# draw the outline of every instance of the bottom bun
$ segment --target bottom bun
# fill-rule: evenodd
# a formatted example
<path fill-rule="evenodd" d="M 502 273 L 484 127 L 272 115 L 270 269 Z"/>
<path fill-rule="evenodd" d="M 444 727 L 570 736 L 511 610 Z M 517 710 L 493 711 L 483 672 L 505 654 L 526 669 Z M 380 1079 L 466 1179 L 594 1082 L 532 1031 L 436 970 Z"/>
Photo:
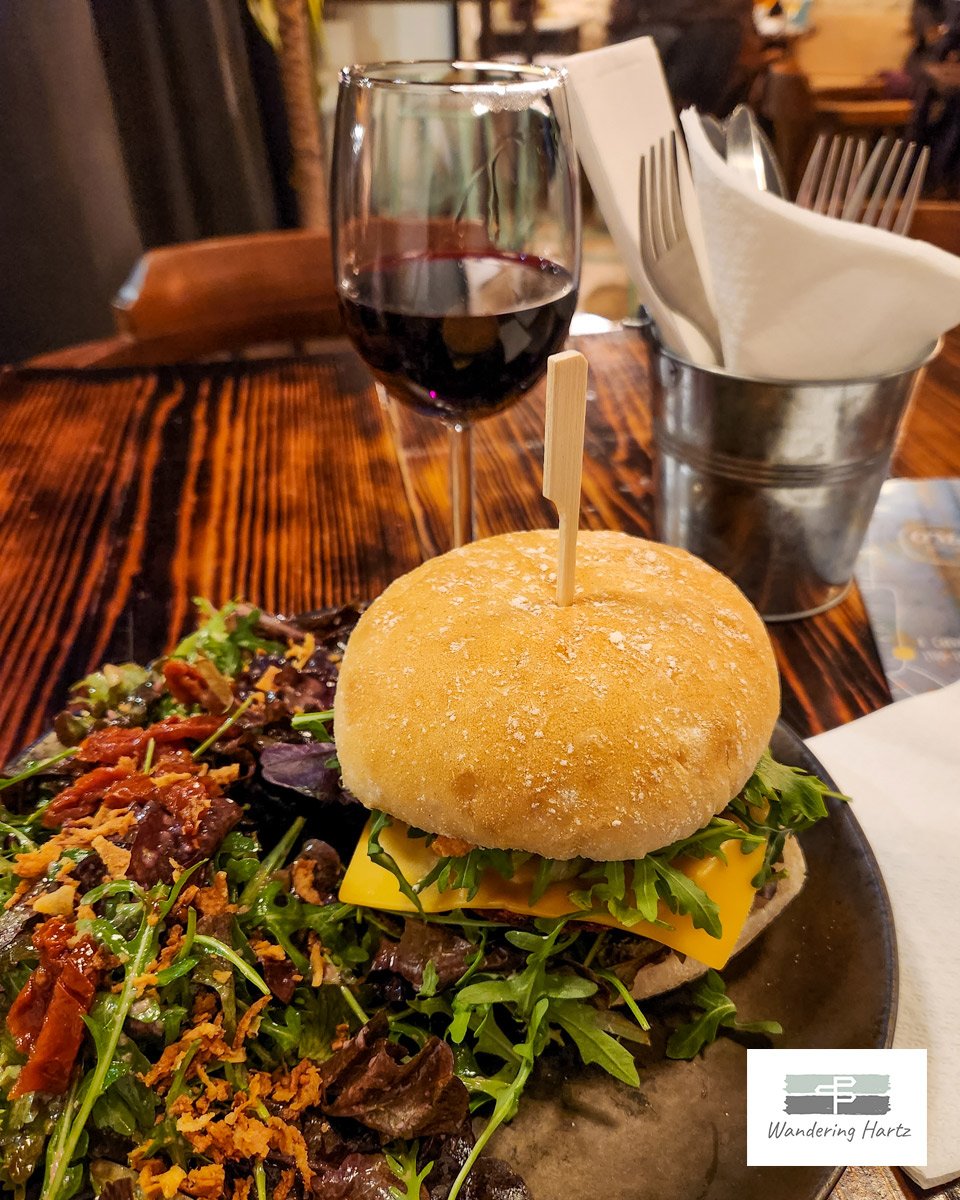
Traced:
<path fill-rule="evenodd" d="M 733 955 L 742 950 L 759 935 L 801 890 L 806 874 L 805 858 L 795 837 L 790 837 L 784 846 L 783 861 L 786 875 L 778 881 L 774 896 L 765 904 L 755 905 L 748 916 L 734 949 Z M 666 957 L 639 968 L 630 993 L 636 1000 L 643 1000 L 666 993 L 691 982 L 706 973 L 709 968 L 692 957 L 683 958 L 675 952 L 670 952 Z"/>

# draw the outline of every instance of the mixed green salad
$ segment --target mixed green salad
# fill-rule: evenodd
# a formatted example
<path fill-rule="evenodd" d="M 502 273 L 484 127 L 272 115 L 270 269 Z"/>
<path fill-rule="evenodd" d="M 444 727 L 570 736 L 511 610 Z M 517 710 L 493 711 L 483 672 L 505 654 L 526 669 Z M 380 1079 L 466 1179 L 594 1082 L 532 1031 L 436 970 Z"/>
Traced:
<path fill-rule="evenodd" d="M 631 981 L 657 944 L 582 920 L 504 920 L 469 910 L 409 917 L 341 903 L 338 883 L 368 815 L 341 787 L 330 712 L 340 654 L 358 613 L 346 610 L 295 625 L 234 604 L 211 610 L 171 655 L 150 665 L 109 665 L 78 683 L 50 735 L 0 781 L 0 1191 L 18 1198 L 130 1200 L 305 1200 L 457 1200 L 520 1200 L 531 1192 L 510 1166 L 484 1152 L 492 1133 L 515 1114 L 537 1058 L 549 1047 L 637 1087 L 644 1053 L 691 1058 L 723 1030 L 774 1035 L 774 1021 L 740 1021 L 719 975 L 711 971 L 654 1031 L 630 994 Z M 767 836 L 772 873 L 784 837 L 826 815 L 824 784 L 768 761 L 740 795 L 745 837 Z M 624 894 L 623 881 L 596 878 L 590 902 L 650 909 L 650 896 Z M 475 864 L 446 861 L 437 866 L 469 885 Z"/>

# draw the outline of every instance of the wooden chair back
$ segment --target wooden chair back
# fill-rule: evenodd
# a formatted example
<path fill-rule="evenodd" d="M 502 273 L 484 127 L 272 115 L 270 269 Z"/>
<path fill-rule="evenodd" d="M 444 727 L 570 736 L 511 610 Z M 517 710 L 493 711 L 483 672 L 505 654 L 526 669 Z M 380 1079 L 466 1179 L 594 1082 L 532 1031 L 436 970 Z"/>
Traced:
<path fill-rule="evenodd" d="M 293 230 L 219 238 L 152 249 L 142 256 L 112 302 L 117 334 L 114 338 L 43 355 L 29 364 L 43 367 L 152 365 L 211 357 L 263 343 L 294 342 L 340 334 L 342 328 L 335 287 L 329 234 L 324 231 Z"/>

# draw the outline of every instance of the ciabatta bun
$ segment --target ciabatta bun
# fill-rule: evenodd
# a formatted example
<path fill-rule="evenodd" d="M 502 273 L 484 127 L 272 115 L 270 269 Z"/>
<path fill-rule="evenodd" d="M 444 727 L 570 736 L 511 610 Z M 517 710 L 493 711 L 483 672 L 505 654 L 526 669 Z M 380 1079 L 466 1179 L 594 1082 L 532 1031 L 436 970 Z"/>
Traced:
<path fill-rule="evenodd" d="M 684 551 L 615 532 L 581 532 L 578 539 L 575 600 L 565 608 L 555 604 L 556 531 L 533 531 L 487 538 L 429 561 L 391 584 L 361 617 L 344 654 L 335 700 L 336 745 L 345 785 L 363 803 L 425 830 L 489 848 L 520 849 L 558 860 L 581 856 L 602 861 L 639 858 L 703 827 L 741 789 L 768 743 L 779 709 L 778 675 L 767 633 L 759 616 L 731 581 Z"/>

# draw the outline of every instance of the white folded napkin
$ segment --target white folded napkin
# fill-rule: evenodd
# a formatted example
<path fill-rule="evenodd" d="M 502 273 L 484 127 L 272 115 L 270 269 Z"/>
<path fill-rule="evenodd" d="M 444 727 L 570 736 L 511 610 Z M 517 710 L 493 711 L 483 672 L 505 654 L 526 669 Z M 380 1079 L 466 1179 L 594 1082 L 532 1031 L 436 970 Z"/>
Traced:
<path fill-rule="evenodd" d="M 875 852 L 889 893 L 894 916 L 899 957 L 899 1003 L 894 1046 L 928 1049 L 928 1157 L 926 1166 L 905 1168 L 923 1187 L 930 1188 L 960 1176 L 960 1138 L 957 1133 L 960 1093 L 960 892 L 957 882 L 956 829 L 960 810 L 960 682 L 939 690 L 917 696 L 810 739 L 808 744 L 841 789 L 853 798 L 854 812 Z"/>
<path fill-rule="evenodd" d="M 662 308 L 652 294 L 639 252 L 639 164 L 641 155 L 673 131 L 679 132 L 674 109 L 654 40 L 644 37 L 566 58 L 572 127 L 576 148 L 600 209 L 640 299 L 656 319 L 661 337 L 668 346 L 696 361 L 711 364 L 717 361 L 709 346 L 695 328 L 682 317 Z M 681 193 L 686 223 L 702 274 L 706 264 L 706 253 L 696 211 L 696 198 L 681 139 L 677 137 Z"/>
<path fill-rule="evenodd" d="M 694 110 L 681 114 L 714 288 L 726 370 L 738 375 L 783 379 L 822 380 L 854 378 L 902 370 L 917 362 L 941 333 L 960 322 L 960 259 L 921 241 L 816 214 L 756 188 L 721 158 L 709 143 Z"/>

